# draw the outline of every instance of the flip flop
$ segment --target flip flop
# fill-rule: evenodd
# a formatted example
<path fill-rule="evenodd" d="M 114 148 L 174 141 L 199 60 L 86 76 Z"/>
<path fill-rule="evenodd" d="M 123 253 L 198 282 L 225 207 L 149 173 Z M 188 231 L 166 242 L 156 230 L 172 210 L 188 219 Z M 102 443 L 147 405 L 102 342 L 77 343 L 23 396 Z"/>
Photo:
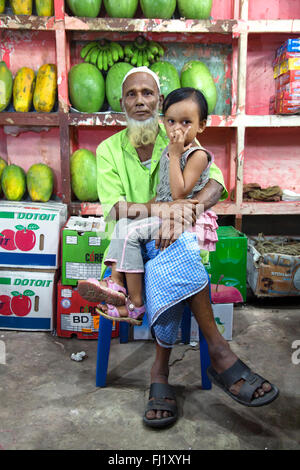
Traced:
<path fill-rule="evenodd" d="M 211 366 L 208 367 L 207 374 L 210 380 L 219 387 L 232 398 L 244 406 L 255 407 L 267 405 L 277 398 L 279 391 L 277 387 L 269 382 L 267 380 L 255 373 L 253 373 L 251 369 L 239 359 L 234 364 L 222 373 L 218 374 Z M 261 387 L 264 382 L 270 383 L 272 388 L 269 392 L 265 392 L 263 396 L 257 398 L 253 398 L 253 395 L 256 390 Z M 242 379 L 245 381 L 241 387 L 239 394 L 235 395 L 229 390 L 232 385 Z"/>
<path fill-rule="evenodd" d="M 178 415 L 178 411 L 176 402 L 176 397 L 175 393 L 173 389 L 169 384 L 157 383 L 152 383 L 150 387 L 149 400 L 145 410 L 145 413 L 143 419 L 144 422 L 147 426 L 155 428 L 163 428 L 168 426 L 174 423 L 177 419 Z M 166 418 L 156 419 L 149 419 L 146 417 L 146 413 L 151 410 L 155 410 L 170 411 L 172 414 L 172 416 Z M 175 400 L 174 404 L 166 401 L 166 399 L 171 399 Z"/>
<path fill-rule="evenodd" d="M 110 277 L 108 277 L 102 280 L 106 282 L 107 286 L 101 285 L 97 279 L 91 278 L 84 280 L 80 280 L 78 283 L 78 292 L 80 296 L 87 300 L 91 302 L 99 303 L 104 301 L 113 305 L 119 306 L 124 305 L 127 293 L 125 288 L 119 285 L 112 281 Z"/>

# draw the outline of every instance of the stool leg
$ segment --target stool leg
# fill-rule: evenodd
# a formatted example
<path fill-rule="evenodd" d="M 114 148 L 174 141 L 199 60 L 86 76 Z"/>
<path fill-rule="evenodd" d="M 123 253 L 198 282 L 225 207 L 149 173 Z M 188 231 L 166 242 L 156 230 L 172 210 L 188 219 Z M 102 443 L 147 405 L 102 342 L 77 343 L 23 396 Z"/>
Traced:
<path fill-rule="evenodd" d="M 181 339 L 182 343 L 187 344 L 189 344 L 190 340 L 191 319 L 192 314 L 190 309 L 187 305 L 184 309 L 182 317 L 181 328 Z"/>
<path fill-rule="evenodd" d="M 119 322 L 119 329 L 120 343 L 128 343 L 129 333 L 129 324 L 125 322 Z"/>
<path fill-rule="evenodd" d="M 201 373 L 202 381 L 202 387 L 203 389 L 208 390 L 212 388 L 212 385 L 207 375 L 207 368 L 209 367 L 210 363 L 210 359 L 207 342 L 200 328 L 199 329 L 199 335 L 200 357 Z"/>
<path fill-rule="evenodd" d="M 108 362 L 110 349 L 110 345 L 112 332 L 112 321 L 105 318 L 100 315 L 99 324 L 99 329 L 97 350 L 96 373 L 96 387 L 106 387 L 106 378 L 108 366 Z"/>

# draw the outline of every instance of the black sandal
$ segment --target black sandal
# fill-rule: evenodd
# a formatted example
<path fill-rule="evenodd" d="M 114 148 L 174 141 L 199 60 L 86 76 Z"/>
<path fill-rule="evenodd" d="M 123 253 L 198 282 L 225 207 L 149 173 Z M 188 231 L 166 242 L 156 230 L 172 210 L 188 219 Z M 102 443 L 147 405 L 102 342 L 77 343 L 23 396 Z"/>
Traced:
<path fill-rule="evenodd" d="M 211 366 L 207 369 L 207 375 L 211 381 L 225 392 L 232 398 L 241 404 L 251 407 L 255 407 L 267 405 L 277 398 L 279 391 L 277 387 L 269 382 L 265 379 L 257 374 L 252 372 L 250 368 L 239 359 L 234 364 L 222 373 L 218 374 Z M 265 382 L 270 383 L 272 389 L 261 397 L 253 398 L 253 395 L 256 390 L 262 386 Z M 245 380 L 238 394 L 236 395 L 229 390 L 232 385 L 242 379 Z"/>
<path fill-rule="evenodd" d="M 153 383 L 150 388 L 149 399 L 145 412 L 143 420 L 146 425 L 150 427 L 158 428 L 162 428 L 168 426 L 172 424 L 177 420 L 178 412 L 176 401 L 176 397 L 173 388 L 169 384 L 157 383 Z M 156 419 L 149 419 L 146 417 L 146 413 L 151 410 L 155 410 L 168 411 L 172 413 L 172 416 L 166 418 Z M 166 401 L 166 399 L 170 399 L 175 400 L 174 404 Z"/>

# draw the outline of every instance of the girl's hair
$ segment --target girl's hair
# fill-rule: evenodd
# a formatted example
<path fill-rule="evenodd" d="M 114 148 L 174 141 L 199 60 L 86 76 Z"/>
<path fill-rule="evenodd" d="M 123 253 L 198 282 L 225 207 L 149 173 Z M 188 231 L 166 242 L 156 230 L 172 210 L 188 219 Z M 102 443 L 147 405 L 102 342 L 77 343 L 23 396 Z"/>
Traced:
<path fill-rule="evenodd" d="M 188 99 L 192 99 L 198 105 L 200 122 L 207 119 L 208 113 L 208 107 L 206 99 L 201 91 L 194 88 L 188 87 L 179 88 L 174 90 L 170 93 L 167 96 L 164 100 L 162 110 L 164 115 L 168 108 L 172 105 L 178 102 Z"/>

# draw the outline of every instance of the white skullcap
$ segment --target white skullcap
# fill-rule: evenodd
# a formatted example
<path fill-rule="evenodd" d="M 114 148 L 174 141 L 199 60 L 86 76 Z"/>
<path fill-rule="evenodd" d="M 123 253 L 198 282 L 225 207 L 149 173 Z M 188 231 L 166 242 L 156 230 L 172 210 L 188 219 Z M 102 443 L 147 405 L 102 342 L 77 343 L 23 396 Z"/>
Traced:
<path fill-rule="evenodd" d="M 136 67 L 129 70 L 125 76 L 122 82 L 122 88 L 124 83 L 128 77 L 129 76 L 135 73 L 141 72 L 150 74 L 154 79 L 157 85 L 157 86 L 160 93 L 160 84 L 158 75 L 152 71 L 152 70 L 145 66 L 140 66 L 142 67 Z"/>

